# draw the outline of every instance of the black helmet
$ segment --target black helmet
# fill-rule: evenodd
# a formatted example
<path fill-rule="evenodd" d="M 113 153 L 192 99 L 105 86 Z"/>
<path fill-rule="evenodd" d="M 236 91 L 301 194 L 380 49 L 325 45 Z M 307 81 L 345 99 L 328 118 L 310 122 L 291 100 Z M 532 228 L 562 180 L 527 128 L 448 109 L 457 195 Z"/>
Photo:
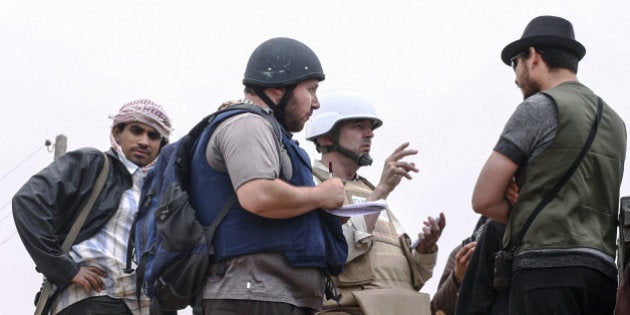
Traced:
<path fill-rule="evenodd" d="M 315 78 L 320 81 L 324 80 L 325 76 L 322 69 L 321 63 L 315 53 L 306 45 L 296 40 L 289 38 L 278 37 L 270 39 L 264 42 L 255 49 L 250 58 L 247 65 L 243 81 L 243 85 L 251 85 L 263 87 L 280 87 L 294 85 L 305 80 Z"/>

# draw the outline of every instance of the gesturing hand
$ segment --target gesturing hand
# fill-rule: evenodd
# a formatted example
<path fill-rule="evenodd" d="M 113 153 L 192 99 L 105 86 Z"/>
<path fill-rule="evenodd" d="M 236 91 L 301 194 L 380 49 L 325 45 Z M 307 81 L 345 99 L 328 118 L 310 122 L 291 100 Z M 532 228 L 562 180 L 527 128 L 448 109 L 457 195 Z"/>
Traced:
<path fill-rule="evenodd" d="M 440 213 L 439 219 L 435 219 L 429 216 L 427 221 L 424 221 L 423 231 L 418 234 L 419 243 L 416 247 L 416 251 L 421 254 L 428 254 L 433 253 L 437 251 L 437 246 L 436 244 L 440 236 L 445 225 L 445 217 L 443 213 Z"/>
<path fill-rule="evenodd" d="M 394 151 L 385 161 L 383 171 L 377 189 L 380 189 L 384 195 L 382 198 L 386 198 L 389 193 L 398 185 L 403 177 L 410 179 L 412 178 L 409 172 L 418 172 L 418 170 L 412 162 L 403 161 L 401 160 L 407 156 L 418 154 L 418 150 L 405 149 L 409 146 L 409 142 L 405 142 L 397 148 Z"/>

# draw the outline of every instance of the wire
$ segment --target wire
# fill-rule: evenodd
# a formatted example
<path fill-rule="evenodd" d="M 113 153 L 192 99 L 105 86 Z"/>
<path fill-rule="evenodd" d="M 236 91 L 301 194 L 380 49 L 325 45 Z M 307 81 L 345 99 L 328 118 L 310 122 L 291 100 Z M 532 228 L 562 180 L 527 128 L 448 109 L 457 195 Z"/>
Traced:
<path fill-rule="evenodd" d="M 4 180 L 5 178 L 18 168 L 28 160 L 34 156 L 42 147 L 50 145 L 50 141 L 48 140 L 46 140 L 45 144 L 39 147 L 32 153 L 16 166 L 12 169 L 0 179 L 0 181 Z"/>
<path fill-rule="evenodd" d="M 1 246 L 11 239 L 12 238 L 16 236 L 17 235 L 17 231 L 14 231 L 14 233 L 1 242 L 0 241 L 0 246 Z"/>
<path fill-rule="evenodd" d="M 8 201 L 1 207 L 0 208 L 0 213 L 1 211 L 2 210 L 8 206 L 10 202 L 10 200 Z"/>
<path fill-rule="evenodd" d="M 17 235 L 17 229 L 16 231 L 15 231 L 8 237 L 2 241 L 0 242 L 0 246 L 1 248 L 4 244 Z M 13 213 L 9 212 L 1 219 L 0 218 L 0 223 L 2 222 L 10 216 Z M 8 201 L 5 205 L 5 206 L 10 203 Z"/>
<path fill-rule="evenodd" d="M 39 147 L 32 153 L 28 156 L 12 169 L 10 171 L 0 178 L 0 181 L 2 181 L 8 176 L 22 165 L 31 158 L 44 146 L 49 147 L 52 145 L 51 141 L 47 139 L 43 145 Z M 17 235 L 17 229 L 16 231 L 15 231 L 8 237 L 0 242 L 0 246 L 4 245 L 7 242 Z M 0 223 L 7 219 L 12 213 L 10 212 L 6 215 L 1 219 L 0 218 Z M 10 202 L 11 201 L 7 201 L 0 209 L 1 210 L 5 208 Z"/>
<path fill-rule="evenodd" d="M 0 224 L 2 222 L 7 218 L 8 218 L 11 213 L 10 212 L 6 215 L 1 219 L 0 220 Z"/>
<path fill-rule="evenodd" d="M 2 241 L 0 242 L 0 246 L 1 248 L 4 244 L 17 235 L 17 229 L 16 231 L 15 231 L 8 237 Z M 0 223 L 1 223 L 9 217 L 12 213 L 10 212 L 5 215 L 5 216 L 0 219 Z M 8 201 L 5 205 L 5 206 L 9 204 L 9 202 Z"/>

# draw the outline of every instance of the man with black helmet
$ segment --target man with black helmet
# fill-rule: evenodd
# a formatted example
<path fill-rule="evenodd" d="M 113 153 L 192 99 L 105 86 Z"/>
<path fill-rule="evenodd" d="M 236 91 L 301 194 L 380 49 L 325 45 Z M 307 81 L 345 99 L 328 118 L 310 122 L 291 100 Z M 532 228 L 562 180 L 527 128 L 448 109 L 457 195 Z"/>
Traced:
<path fill-rule="evenodd" d="M 431 278 L 437 255 L 437 242 L 445 225 L 445 218 L 442 213 L 438 219 L 428 217 L 422 232 L 418 233 L 419 242 L 414 245 L 404 232 L 400 223 L 389 208 L 380 212 L 352 217 L 342 227 L 348 244 L 349 254 L 344 271 L 335 280 L 341 294 L 340 303 L 325 301 L 323 313 L 339 315 L 344 314 L 430 314 L 429 295 L 417 291 Z M 331 176 L 342 179 L 345 185 L 347 204 L 355 204 L 387 198 L 403 178 L 412 179 L 410 172 L 419 172 L 414 164 L 404 159 L 417 154 L 417 150 L 409 149 L 407 143 L 402 144 L 386 159 L 379 183 L 375 186 L 357 173 L 360 167 L 372 165 L 370 151 L 374 130 L 382 125 L 382 121 L 376 114 L 373 104 L 362 92 L 346 89 L 338 89 L 325 94 L 320 98 L 321 108 L 313 114 L 307 125 L 306 137 L 315 143 L 317 150 L 322 153 L 321 160 L 314 161 L 314 175 L 317 182 L 323 182 Z"/>
<path fill-rule="evenodd" d="M 577 80 L 578 61 L 585 55 L 585 47 L 575 40 L 572 24 L 563 18 L 552 16 L 538 16 L 529 23 L 520 39 L 509 44 L 503 50 L 501 56 L 503 62 L 515 71 L 517 85 L 525 97 L 506 125 L 498 142 L 479 175 L 472 201 L 474 210 L 497 221 L 507 222 L 504 243 L 508 259 L 510 251 L 514 256 L 512 268 L 498 269 L 510 281 L 509 294 L 510 314 L 613 314 L 617 277 L 615 258 L 619 189 L 622 178 L 626 147 L 626 130 L 622 119 L 600 98 Z M 569 170 L 584 148 L 588 148 L 572 174 Z M 528 228 L 523 230 L 534 209 L 541 209 Z M 516 200 L 508 201 L 506 193 L 510 190 L 519 190 Z M 589 149 L 586 145 L 591 131 L 595 134 Z"/>
<path fill-rule="evenodd" d="M 262 108 L 262 114 L 247 112 L 228 117 L 218 125 L 212 135 L 200 139 L 201 154 L 193 156 L 192 186 L 191 199 L 198 212 L 213 215 L 224 205 L 230 194 L 235 193 L 238 200 L 228 212 L 214 235 L 214 244 L 217 262 L 212 265 L 212 271 L 203 293 L 205 314 L 311 314 L 320 309 L 327 284 L 332 294 L 328 276 L 340 273 L 347 254 L 347 247 L 342 233 L 340 220 L 321 209 L 336 209 L 343 205 L 344 189 L 340 179 L 331 179 L 316 187 L 313 181 L 309 157 L 292 138 L 292 132 L 300 131 L 314 110 L 318 109 L 317 89 L 324 76 L 320 62 L 314 52 L 301 42 L 288 38 L 274 38 L 264 42 L 254 50 L 248 62 L 243 82 L 245 86 L 245 98 L 236 103 L 248 104 Z M 218 194 L 208 189 L 209 185 L 228 188 L 229 193 Z M 281 132 L 274 131 L 279 126 Z"/>

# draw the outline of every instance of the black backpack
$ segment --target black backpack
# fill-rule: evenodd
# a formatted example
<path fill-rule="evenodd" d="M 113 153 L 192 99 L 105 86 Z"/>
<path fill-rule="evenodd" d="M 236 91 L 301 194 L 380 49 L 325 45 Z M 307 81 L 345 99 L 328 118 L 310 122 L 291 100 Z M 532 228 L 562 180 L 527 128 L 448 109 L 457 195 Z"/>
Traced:
<path fill-rule="evenodd" d="M 134 272 L 131 268 L 131 260 L 135 253 L 137 280 L 137 297 L 140 298 L 141 290 L 151 298 L 151 314 L 160 314 L 166 311 L 176 311 L 191 305 L 195 313 L 200 312 L 202 304 L 202 290 L 206 282 L 210 265 L 213 261 L 214 249 L 212 243 L 213 234 L 228 210 L 237 199 L 235 193 L 230 197 L 210 226 L 202 226 L 196 216 L 196 211 L 191 205 L 189 199 L 191 159 L 201 133 L 207 128 L 211 128 L 210 133 L 225 119 L 244 112 L 255 113 L 268 119 L 281 143 L 281 130 L 272 113 L 258 106 L 250 104 L 238 104 L 218 111 L 206 117 L 181 139 L 162 148 L 155 164 L 145 178 L 141 193 L 139 208 L 131 232 L 127 258 L 127 272 Z"/>

